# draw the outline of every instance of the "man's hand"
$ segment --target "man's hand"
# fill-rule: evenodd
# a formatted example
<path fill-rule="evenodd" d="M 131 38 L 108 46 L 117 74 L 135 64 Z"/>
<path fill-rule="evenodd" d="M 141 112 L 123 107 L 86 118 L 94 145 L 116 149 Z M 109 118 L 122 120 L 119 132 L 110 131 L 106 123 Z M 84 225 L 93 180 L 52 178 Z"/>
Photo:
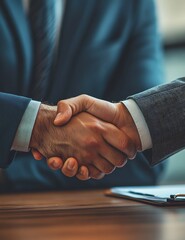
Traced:
<path fill-rule="evenodd" d="M 133 120 L 126 107 L 121 103 L 114 104 L 109 102 L 94 98 L 87 95 L 80 95 L 80 96 L 58 102 L 57 116 L 54 121 L 55 125 L 62 125 L 68 122 L 71 118 L 73 116 L 80 112 L 84 111 L 89 113 L 105 121 L 113 124 L 119 128 L 122 132 L 124 136 L 132 140 L 135 146 L 136 152 L 141 149 L 141 144 L 138 132 Z M 63 166 L 62 170 L 67 176 L 71 175 L 73 176 L 76 174 L 77 168 L 73 171 L 67 171 L 67 163 L 72 163 L 77 165 L 77 161 L 73 158 L 66 161 L 66 166 Z M 77 177 L 84 180 L 88 179 L 88 170 L 84 166 L 83 169 L 82 174 L 77 173 Z M 134 155 L 131 155 L 131 153 L 128 153 L 128 149 L 125 149 L 123 145 L 122 151 L 128 154 L 128 158 L 132 159 Z M 116 134 L 113 138 L 114 139 L 116 138 Z M 83 176 L 83 172 L 86 174 Z M 127 141 L 127 139 L 124 140 Z"/>
<path fill-rule="evenodd" d="M 87 166 L 89 171 L 90 177 L 95 178 L 99 178 L 103 177 L 105 173 L 107 174 L 112 172 L 117 167 L 123 166 L 127 160 L 127 155 L 131 158 L 133 157 L 136 151 L 135 146 L 127 135 L 111 124 L 102 121 L 87 113 L 81 113 L 72 118 L 67 124 L 61 127 L 57 127 L 52 124 L 56 115 L 56 107 L 49 107 L 45 105 L 41 105 L 35 125 L 30 143 L 30 147 L 37 150 L 45 157 L 49 159 L 48 162 L 55 156 L 61 157 L 64 160 L 70 157 L 77 159 L 79 166 Z M 125 149 L 125 154 L 122 153 L 122 149 Z"/>

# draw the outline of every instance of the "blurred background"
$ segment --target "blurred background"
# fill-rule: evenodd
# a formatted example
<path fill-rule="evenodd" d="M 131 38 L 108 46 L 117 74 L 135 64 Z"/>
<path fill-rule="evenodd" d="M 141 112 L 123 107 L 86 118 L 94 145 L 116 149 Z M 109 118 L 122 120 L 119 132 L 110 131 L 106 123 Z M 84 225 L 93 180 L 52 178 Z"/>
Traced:
<path fill-rule="evenodd" d="M 184 11 L 185 7 L 185 0 L 157 0 L 157 11 L 159 22 L 160 29 L 164 50 L 164 63 L 165 67 L 166 81 L 169 82 L 175 79 L 180 77 L 185 76 L 185 15 Z M 161 179 L 160 183 L 163 184 L 181 183 L 185 183 L 185 150 L 184 150 L 170 158 L 165 175 Z"/>

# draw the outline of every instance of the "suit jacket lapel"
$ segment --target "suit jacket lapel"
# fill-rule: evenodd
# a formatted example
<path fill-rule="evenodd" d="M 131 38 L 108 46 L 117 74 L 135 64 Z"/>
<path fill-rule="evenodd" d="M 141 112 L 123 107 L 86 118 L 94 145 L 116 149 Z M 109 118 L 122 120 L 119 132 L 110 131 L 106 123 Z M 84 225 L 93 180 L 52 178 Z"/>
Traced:
<path fill-rule="evenodd" d="M 95 0 L 82 1 L 76 0 L 66 0 L 66 5 L 63 22 L 61 31 L 58 60 L 57 62 L 56 73 L 55 71 L 56 76 L 51 78 L 55 78 L 56 84 L 52 84 L 50 92 L 49 97 L 53 101 L 58 101 L 58 99 L 65 95 L 67 82 L 70 77 L 71 72 L 73 71 L 72 67 L 78 53 L 79 48 L 83 45 L 83 41 L 87 32 L 87 29 L 89 25 L 89 22 L 92 16 L 92 12 L 94 8 L 93 6 L 97 3 Z M 60 89 L 60 96 L 56 96 L 57 89 Z"/>
<path fill-rule="evenodd" d="M 22 1 L 20 0 L 13 1 L 11 0 L 2 0 L 2 7 L 4 7 L 5 12 L 7 16 L 7 20 L 9 21 L 10 30 L 12 33 L 13 38 L 14 38 L 17 51 L 18 60 L 19 84 L 19 88 L 20 94 L 26 95 L 28 92 L 29 82 L 31 74 L 32 68 L 32 48 L 31 35 L 29 31 L 29 28 L 26 16 L 24 10 L 22 6 Z"/>

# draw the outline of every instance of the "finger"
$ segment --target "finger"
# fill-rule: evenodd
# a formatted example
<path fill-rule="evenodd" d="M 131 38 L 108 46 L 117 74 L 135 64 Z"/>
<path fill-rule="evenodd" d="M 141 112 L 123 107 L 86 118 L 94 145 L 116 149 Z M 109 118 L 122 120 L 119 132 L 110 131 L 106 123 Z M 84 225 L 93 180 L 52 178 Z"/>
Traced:
<path fill-rule="evenodd" d="M 134 160 L 137 154 L 137 150 L 132 156 L 128 157 L 129 160 Z"/>
<path fill-rule="evenodd" d="M 103 173 L 100 171 L 95 167 L 91 165 L 88 165 L 89 175 L 90 178 L 95 179 L 102 179 L 105 175 L 105 173 Z"/>
<path fill-rule="evenodd" d="M 86 180 L 89 180 L 90 179 L 89 175 L 89 171 L 87 167 L 85 166 L 81 166 L 78 171 L 77 175 L 75 176 L 80 180 L 84 180 L 82 181 Z"/>
<path fill-rule="evenodd" d="M 127 161 L 127 155 L 113 147 L 105 141 L 104 144 L 101 144 L 101 147 L 99 151 L 101 156 L 109 162 L 114 166 L 116 167 L 120 167 L 124 166 L 126 161 Z"/>
<path fill-rule="evenodd" d="M 115 169 L 115 165 L 114 165 L 111 163 L 106 159 L 100 155 L 99 154 L 92 157 L 94 158 L 91 161 L 90 159 L 91 165 L 94 165 L 92 166 L 96 167 L 96 169 L 105 174 L 109 174 L 113 172 Z"/>
<path fill-rule="evenodd" d="M 61 170 L 64 175 L 68 177 L 72 177 L 76 175 L 78 171 L 78 163 L 76 159 L 72 157 L 71 157 L 67 159 L 64 164 Z"/>
<path fill-rule="evenodd" d="M 121 151 L 125 153 L 129 159 L 131 159 L 135 156 L 137 151 L 136 147 L 134 143 L 128 136 L 125 132 L 120 130 L 114 126 L 108 123 L 105 123 L 105 127 L 107 125 L 109 125 L 107 129 L 109 130 L 104 131 L 103 136 L 104 139 L 111 145 Z"/>
<path fill-rule="evenodd" d="M 57 170 L 62 168 L 63 164 L 63 162 L 61 158 L 57 157 L 52 157 L 48 159 L 47 158 L 47 163 L 50 169 L 51 168 L 53 170 Z"/>
<path fill-rule="evenodd" d="M 40 160 L 44 157 L 43 156 L 40 152 L 35 149 L 32 149 L 31 151 L 33 156 L 35 160 Z"/>
<path fill-rule="evenodd" d="M 126 165 L 128 160 L 126 158 L 128 157 L 125 155 L 125 159 L 127 160 L 124 161 L 122 165 L 118 166 L 117 167 L 117 168 L 121 168 L 125 166 Z M 124 154 L 124 153 L 123 152 L 123 154 Z"/>

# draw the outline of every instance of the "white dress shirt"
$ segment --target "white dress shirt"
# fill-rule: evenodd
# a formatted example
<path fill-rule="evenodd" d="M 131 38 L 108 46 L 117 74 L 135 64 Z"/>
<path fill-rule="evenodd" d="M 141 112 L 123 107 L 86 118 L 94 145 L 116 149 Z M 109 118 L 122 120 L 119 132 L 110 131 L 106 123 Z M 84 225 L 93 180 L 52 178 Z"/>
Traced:
<path fill-rule="evenodd" d="M 40 102 L 34 101 L 32 100 L 27 107 L 19 125 L 13 142 L 11 150 L 14 150 L 24 152 L 28 152 L 29 150 L 29 145 L 31 137 L 32 132 L 35 122 L 38 112 L 40 106 Z"/>
<path fill-rule="evenodd" d="M 140 137 L 142 149 L 142 151 L 152 148 L 152 141 L 149 129 L 148 128 L 147 124 L 143 115 L 140 109 L 134 100 L 130 99 L 129 99 L 122 102 L 127 108 L 132 117 L 134 122 L 136 126 Z"/>

